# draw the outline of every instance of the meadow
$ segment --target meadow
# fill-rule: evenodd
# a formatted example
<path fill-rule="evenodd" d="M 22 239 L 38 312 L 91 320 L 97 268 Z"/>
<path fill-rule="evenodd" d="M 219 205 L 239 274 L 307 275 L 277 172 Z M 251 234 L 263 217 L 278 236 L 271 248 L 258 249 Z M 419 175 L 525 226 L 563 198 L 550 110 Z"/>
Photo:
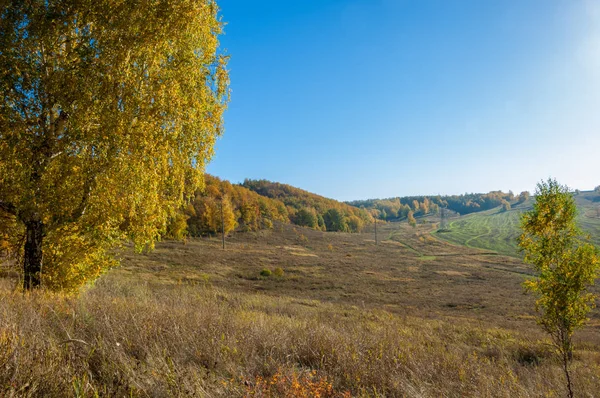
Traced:
<path fill-rule="evenodd" d="M 448 231 L 434 233 L 436 237 L 458 245 L 488 250 L 504 255 L 521 257 L 517 244 L 517 239 L 520 233 L 519 225 L 521 213 L 532 208 L 533 199 L 528 199 L 525 203 L 517 204 L 507 211 L 498 208 L 470 214 L 465 216 L 449 218 Z M 596 246 L 600 246 L 600 198 L 595 192 L 583 192 L 574 196 L 579 210 L 577 221 L 584 232 L 590 235 L 591 240 Z"/>
<path fill-rule="evenodd" d="M 531 397 L 564 395 L 563 373 L 547 339 L 535 323 L 532 297 L 524 295 L 520 284 L 532 272 L 519 259 L 445 242 L 432 235 L 437 225 L 428 222 L 413 228 L 401 222 L 379 225 L 377 245 L 372 230 L 360 234 L 328 233 L 282 224 L 269 231 L 231 234 L 223 251 L 219 238 L 190 239 L 186 242 L 160 242 L 155 251 L 140 256 L 126 249 L 121 252 L 122 266 L 112 270 L 76 297 L 34 291 L 24 295 L 13 288 L 17 282 L 6 270 L 0 284 L 0 396 L 92 396 L 309 397 L 442 397 Z M 588 326 L 576 335 L 573 369 L 577 396 L 593 397 L 600 389 L 600 315 L 595 311 Z"/>
<path fill-rule="evenodd" d="M 568 367 L 576 397 L 595 397 L 600 389 L 600 311 L 591 310 L 589 322 L 571 338 L 569 326 L 583 318 L 586 300 L 573 294 L 594 277 L 595 255 L 589 248 L 573 253 L 542 238 L 541 260 L 547 260 L 543 290 L 562 345 L 564 364 L 536 321 L 535 298 L 524 293 L 522 283 L 534 275 L 515 250 L 520 213 L 530 207 L 529 194 L 497 191 L 459 195 L 415 196 L 340 202 L 277 181 L 245 179 L 241 185 L 205 173 L 207 165 L 220 176 L 282 176 L 340 198 L 394 191 L 437 190 L 434 176 L 452 175 L 452 191 L 476 186 L 478 181 L 496 174 L 502 156 L 502 177 L 497 183 L 531 184 L 530 175 L 546 175 L 552 149 L 561 148 L 550 167 L 572 181 L 590 181 L 594 159 L 574 143 L 583 142 L 591 152 L 599 119 L 586 117 L 600 88 L 582 58 L 590 41 L 591 7 L 524 7 L 437 2 L 435 7 L 393 1 L 279 2 L 263 10 L 253 2 L 228 2 L 222 13 L 217 0 L 97 1 L 3 1 L 0 5 L 0 62 L 2 66 L 0 120 L 0 398 L 32 397 L 340 397 L 551 397 L 572 396 Z M 576 193 L 581 226 L 600 244 L 600 187 L 597 192 Z M 479 129 L 522 147 L 508 156 L 488 139 L 472 139 Z M 470 215 L 451 218 L 448 232 L 439 232 L 439 208 Z M 231 130 L 222 158 L 216 144 L 226 130 Z M 572 214 L 560 199 L 547 213 Z M 548 179 L 553 197 L 561 199 L 563 188 Z M 446 162 L 451 149 L 461 161 Z M 232 94 L 238 102 L 227 111 Z M 316 160 L 307 168 L 308 153 Z"/>

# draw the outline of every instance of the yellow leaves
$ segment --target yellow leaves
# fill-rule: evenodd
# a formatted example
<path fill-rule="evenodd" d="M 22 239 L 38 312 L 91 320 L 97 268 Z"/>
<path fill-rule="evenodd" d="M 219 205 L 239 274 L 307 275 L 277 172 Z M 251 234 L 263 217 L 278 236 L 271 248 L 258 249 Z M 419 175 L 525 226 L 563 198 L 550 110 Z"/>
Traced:
<path fill-rule="evenodd" d="M 536 303 L 536 310 L 541 311 L 539 322 L 546 330 L 570 351 L 570 337 L 575 329 L 583 325 L 591 308 L 594 296 L 587 292 L 587 286 L 592 285 L 598 273 L 599 261 L 596 249 L 580 237 L 580 233 L 575 221 L 576 211 L 574 200 L 567 187 L 560 186 L 554 179 L 538 184 L 534 209 L 524 214 L 521 223 L 523 232 L 519 239 L 519 244 L 525 253 L 525 261 L 532 263 L 538 274 L 536 278 L 525 281 L 523 285 L 527 290 L 539 294 Z"/>
<path fill-rule="evenodd" d="M 54 25 L 42 24 L 47 11 L 43 4 L 32 4 L 27 18 L 22 15 L 13 21 L 22 31 L 35 30 L 40 34 L 20 37 L 18 47 L 0 50 L 0 64 L 15 65 L 6 73 L 7 84 L 27 74 L 39 89 L 40 96 L 20 103 L 32 117 L 20 124 L 7 126 L 8 121 L 22 118 L 11 106 L 0 109 L 0 192 L 6 193 L 6 199 L 19 205 L 19 214 L 39 214 L 50 232 L 44 247 L 44 278 L 48 287 L 69 289 L 97 276 L 101 269 L 114 263 L 104 254 L 113 245 L 126 238 L 133 240 L 137 248 L 152 247 L 174 209 L 180 208 L 185 197 L 201 186 L 204 166 L 212 154 L 215 138 L 222 133 L 222 116 L 229 98 L 227 58 L 218 53 L 218 36 L 222 27 L 216 5 L 210 0 L 168 0 L 158 3 L 146 0 L 134 4 L 126 1 L 101 0 L 72 4 L 68 12 L 56 14 Z M 37 109 L 48 110 L 48 118 L 37 117 Z M 43 77 L 38 73 L 40 66 L 49 73 Z M 25 11 L 16 6 L 15 15 Z M 5 93 L 15 102 L 14 93 Z M 51 43 L 64 43 L 54 48 Z"/>

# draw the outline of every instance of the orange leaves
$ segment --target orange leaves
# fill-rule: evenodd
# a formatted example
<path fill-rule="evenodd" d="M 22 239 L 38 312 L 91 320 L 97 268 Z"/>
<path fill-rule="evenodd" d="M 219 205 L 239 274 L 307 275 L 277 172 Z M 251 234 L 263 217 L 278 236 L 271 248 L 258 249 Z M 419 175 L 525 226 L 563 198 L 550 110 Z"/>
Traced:
<path fill-rule="evenodd" d="M 245 397 L 274 397 L 297 398 L 348 398 L 352 395 L 348 392 L 336 392 L 331 381 L 327 377 L 319 376 L 315 370 L 302 374 L 292 373 L 291 375 L 283 374 L 280 370 L 269 378 L 257 377 L 254 383 L 249 383 Z"/>

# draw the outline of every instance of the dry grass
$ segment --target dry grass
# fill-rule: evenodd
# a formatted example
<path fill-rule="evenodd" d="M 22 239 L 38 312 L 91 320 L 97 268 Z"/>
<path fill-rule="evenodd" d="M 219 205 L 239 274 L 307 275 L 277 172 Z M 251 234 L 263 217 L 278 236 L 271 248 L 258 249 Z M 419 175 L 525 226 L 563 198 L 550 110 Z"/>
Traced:
<path fill-rule="evenodd" d="M 184 285 L 155 285 L 124 282 L 109 276 L 76 299 L 38 293 L 25 296 L 2 290 L 0 346 L 0 395 L 31 396 L 235 396 L 292 396 L 321 391 L 323 396 L 405 396 L 422 397 L 445 396 L 557 396 L 562 394 L 561 370 L 544 344 L 507 330 L 476 328 L 460 322 L 430 321 L 409 317 L 399 317 L 383 311 L 367 311 L 307 300 L 275 298 L 261 295 L 227 293 L 215 288 Z M 600 389 L 600 356 L 596 350 L 579 350 L 574 364 L 579 396 L 592 396 Z"/>
<path fill-rule="evenodd" d="M 76 298 L 37 292 L 25 295 L 13 291 L 7 279 L 0 284 L 0 396 L 88 396 L 313 397 L 377 396 L 382 397 L 531 397 L 564 395 L 562 372 L 526 308 L 532 298 L 521 296 L 519 283 L 522 265 L 505 258 L 480 256 L 438 242 L 405 230 L 386 231 L 399 244 L 376 245 L 361 235 L 319 235 L 303 230 L 308 242 L 303 248 L 319 257 L 294 256 L 290 252 L 296 232 L 233 237 L 226 252 L 219 250 L 217 241 L 197 240 L 186 245 L 167 243 L 146 257 L 126 256 L 124 267 L 107 274 Z M 576 395 L 590 398 L 600 391 L 600 343 L 591 327 L 577 339 L 574 366 Z M 286 271 L 282 277 L 260 278 L 260 269 L 280 267 Z M 496 298 L 502 288 L 517 296 L 494 305 L 481 305 Z M 329 293 L 327 288 L 343 287 L 346 295 Z M 512 314 L 511 321 L 502 321 L 505 314 Z M 600 326 L 594 313 L 593 329 Z"/>

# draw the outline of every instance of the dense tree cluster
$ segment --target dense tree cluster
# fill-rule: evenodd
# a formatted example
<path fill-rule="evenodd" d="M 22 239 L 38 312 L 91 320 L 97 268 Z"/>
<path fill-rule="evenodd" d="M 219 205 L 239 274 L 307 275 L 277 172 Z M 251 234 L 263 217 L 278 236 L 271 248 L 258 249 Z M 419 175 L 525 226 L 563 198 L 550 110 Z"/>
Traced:
<path fill-rule="evenodd" d="M 487 210 L 503 205 L 505 210 L 510 209 L 510 202 L 514 202 L 516 198 L 512 192 L 506 193 L 499 191 L 493 191 L 486 194 L 469 194 L 446 196 L 436 196 L 432 197 L 422 196 L 400 197 L 385 199 L 372 199 L 348 202 L 351 206 L 362 207 L 371 210 L 376 210 L 377 217 L 384 220 L 400 220 L 408 218 L 409 213 L 412 212 L 414 216 L 420 216 L 438 213 L 440 207 L 449 209 L 460 214 L 467 214 L 475 212 Z M 523 192 L 517 197 L 519 201 L 526 201 L 529 197 L 529 192 Z"/>
<path fill-rule="evenodd" d="M 373 222 L 373 216 L 369 211 L 317 195 L 289 185 L 263 180 L 252 180 L 246 179 L 242 186 L 265 197 L 280 201 L 286 206 L 291 222 L 300 225 L 326 231 L 359 232 L 365 225 Z"/>
<path fill-rule="evenodd" d="M 271 228 L 274 222 L 278 221 L 286 223 L 290 222 L 286 206 L 280 201 L 261 196 L 254 192 L 239 185 L 234 185 L 227 181 L 223 181 L 216 177 L 206 174 L 205 179 L 205 188 L 197 193 L 188 205 L 175 217 L 171 221 L 167 236 L 173 238 L 181 238 L 186 232 L 191 236 L 198 236 L 217 233 L 223 228 L 226 233 L 236 229 L 243 231 L 253 231 Z M 181 225 L 181 219 L 187 222 Z M 173 227 L 175 223 L 179 228 Z"/>
<path fill-rule="evenodd" d="M 197 192 L 188 205 L 183 207 L 179 213 L 172 217 L 166 231 L 165 237 L 179 239 L 188 236 L 200 236 L 218 233 L 224 228 L 225 233 L 235 230 L 244 231 L 254 231 L 273 228 L 274 222 L 290 223 L 323 231 L 358 232 L 368 223 L 373 223 L 373 218 L 369 212 L 363 209 L 359 209 L 337 201 L 319 196 L 288 185 L 273 183 L 264 180 L 258 181 L 247 180 L 240 186 L 207 174 L 204 189 Z"/>
<path fill-rule="evenodd" d="M 400 220 L 407 219 L 410 214 L 420 216 L 431 214 L 438 214 L 440 205 L 426 197 L 412 197 L 410 198 L 377 199 L 349 202 L 349 204 L 354 206 L 361 207 L 371 210 L 376 217 L 382 220 Z"/>

